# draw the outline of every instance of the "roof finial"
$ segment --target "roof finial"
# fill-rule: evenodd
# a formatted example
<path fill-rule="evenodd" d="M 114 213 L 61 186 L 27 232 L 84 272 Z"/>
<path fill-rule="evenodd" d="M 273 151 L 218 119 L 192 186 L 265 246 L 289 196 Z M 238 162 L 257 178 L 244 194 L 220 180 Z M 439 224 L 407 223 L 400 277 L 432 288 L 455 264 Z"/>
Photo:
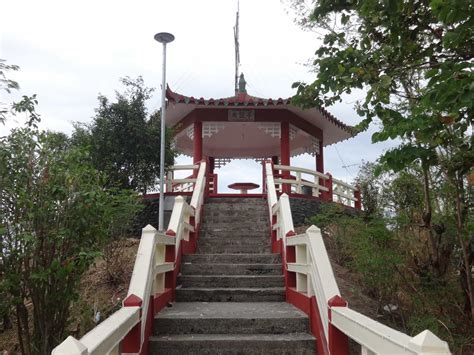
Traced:
<path fill-rule="evenodd" d="M 237 2 L 236 23 L 234 27 L 234 36 L 235 56 L 235 81 L 234 86 L 235 92 L 237 95 L 238 89 L 238 70 L 240 63 L 239 41 L 239 1 L 237 1 Z"/>
<path fill-rule="evenodd" d="M 238 86 L 238 92 L 241 93 L 246 93 L 246 83 L 243 72 L 242 74 L 241 72 L 239 79 Z"/>

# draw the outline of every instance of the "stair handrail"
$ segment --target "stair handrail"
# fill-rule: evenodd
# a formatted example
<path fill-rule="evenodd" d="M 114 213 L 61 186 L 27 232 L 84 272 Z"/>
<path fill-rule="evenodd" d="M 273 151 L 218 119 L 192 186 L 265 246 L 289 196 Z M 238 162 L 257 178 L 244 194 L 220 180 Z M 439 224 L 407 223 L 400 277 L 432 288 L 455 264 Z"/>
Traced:
<path fill-rule="evenodd" d="M 207 165 L 207 161 L 202 161 L 200 164 L 199 170 L 197 175 L 196 182 L 193 194 L 191 200 L 190 205 L 195 211 L 195 225 L 200 226 L 201 208 L 204 202 L 205 193 L 207 178 L 206 180 Z"/>
<path fill-rule="evenodd" d="M 174 172 L 177 171 L 191 170 L 192 171 L 199 168 L 199 164 L 191 164 L 189 165 L 175 165 L 169 167 L 166 179 L 166 192 L 187 192 L 192 191 L 192 186 L 196 183 L 196 179 L 194 177 L 194 173 L 184 178 L 178 179 L 174 178 Z"/>
<path fill-rule="evenodd" d="M 313 329 L 318 337 L 318 349 L 323 353 L 334 355 L 348 355 L 348 336 L 360 344 L 362 354 L 373 353 L 420 354 L 450 354 L 448 344 L 428 330 L 424 331 L 413 337 L 386 326 L 348 307 L 347 302 L 341 297 L 320 229 L 313 225 L 306 230 L 304 234 L 296 235 L 294 230 L 289 199 L 286 194 L 282 194 L 275 204 L 276 191 L 273 178 L 273 171 L 271 162 L 266 162 L 266 173 L 267 195 L 273 231 L 277 233 L 276 241 L 272 236 L 272 240 L 275 244 L 281 239 L 281 247 L 282 259 L 284 263 L 285 277 L 288 278 L 288 273 L 296 273 L 295 290 L 291 290 L 287 280 L 285 284 L 287 288 L 287 301 L 300 308 L 311 316 L 311 323 L 322 329 Z M 315 298 L 314 312 L 308 309 L 314 304 L 310 301 L 304 307 L 299 301 L 295 301 L 288 296 L 292 291 L 302 294 L 309 300 Z M 288 261 L 287 248 L 294 248 L 294 260 Z"/>
<path fill-rule="evenodd" d="M 142 234 L 136 257 L 128 292 L 121 308 L 78 340 L 70 336 L 60 344 L 52 351 L 52 355 L 95 355 L 129 353 L 147 353 L 143 350 L 148 348 L 148 337 L 151 333 L 153 316 L 174 298 L 174 289 L 180 261 L 181 241 L 190 241 L 190 233 L 195 233 L 199 227 L 201 211 L 204 200 L 206 181 L 206 162 L 202 162 L 198 165 L 199 170 L 196 180 L 196 185 L 189 205 L 182 196 L 176 196 L 168 228 L 166 233 L 159 232 L 153 227 L 149 225 L 142 229 Z"/>
<path fill-rule="evenodd" d="M 164 273 L 174 269 L 174 264 L 165 262 L 165 249 L 167 245 L 175 245 L 175 239 L 157 231 L 153 226 L 147 225 L 142 231 L 141 238 L 127 296 L 123 302 L 123 307 L 95 327 L 78 340 L 70 336 L 52 351 L 52 355 L 97 355 L 113 353 L 118 354 L 120 350 L 133 352 L 135 350 L 139 352 L 144 342 L 145 332 L 147 328 L 146 322 L 150 319 L 148 311 L 150 307 L 150 296 L 155 293 L 164 292 Z"/>
<path fill-rule="evenodd" d="M 265 172 L 266 182 L 267 186 L 272 186 L 273 188 L 266 189 L 267 191 L 267 196 L 268 208 L 270 216 L 270 221 L 272 220 L 272 216 L 274 215 L 273 211 L 273 207 L 277 205 L 278 201 L 278 199 L 275 187 L 272 164 L 271 162 L 266 162 L 265 165 Z"/>
<path fill-rule="evenodd" d="M 300 292 L 302 291 L 307 293 L 309 297 L 316 296 L 317 301 L 323 328 L 326 339 L 328 339 L 329 317 L 328 312 L 322 310 L 326 310 L 331 299 L 336 296 L 341 297 L 340 293 L 324 243 L 320 230 L 315 225 L 308 228 L 304 234 L 297 235 L 288 239 L 286 245 L 295 247 L 295 261 L 287 264 L 288 270 L 307 277 L 308 278 L 296 278 L 296 291 Z"/>

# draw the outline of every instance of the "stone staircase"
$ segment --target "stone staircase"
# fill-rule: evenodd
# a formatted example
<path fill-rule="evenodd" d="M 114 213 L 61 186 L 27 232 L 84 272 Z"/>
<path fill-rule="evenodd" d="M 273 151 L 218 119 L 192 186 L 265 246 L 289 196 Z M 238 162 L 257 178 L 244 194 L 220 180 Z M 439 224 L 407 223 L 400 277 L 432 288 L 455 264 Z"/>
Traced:
<path fill-rule="evenodd" d="M 315 354 L 315 339 L 309 332 L 309 321 L 306 315 L 285 301 L 284 281 L 280 256 L 271 252 L 266 200 L 253 198 L 213 198 L 206 201 L 197 253 L 183 257 L 176 295 L 176 303 L 160 312 L 155 319 L 154 335 L 150 339 L 150 354 Z"/>

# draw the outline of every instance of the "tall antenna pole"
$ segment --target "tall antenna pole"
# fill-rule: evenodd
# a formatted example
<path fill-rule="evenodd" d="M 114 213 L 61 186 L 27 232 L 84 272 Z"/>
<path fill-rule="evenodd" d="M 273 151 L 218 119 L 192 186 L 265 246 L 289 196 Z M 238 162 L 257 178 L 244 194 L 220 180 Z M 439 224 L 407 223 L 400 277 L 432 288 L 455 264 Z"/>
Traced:
<path fill-rule="evenodd" d="M 239 41 L 239 1 L 237 2 L 236 23 L 234 27 L 234 35 L 235 57 L 235 81 L 234 85 L 235 93 L 236 95 L 238 91 L 238 73 L 240 62 Z"/>

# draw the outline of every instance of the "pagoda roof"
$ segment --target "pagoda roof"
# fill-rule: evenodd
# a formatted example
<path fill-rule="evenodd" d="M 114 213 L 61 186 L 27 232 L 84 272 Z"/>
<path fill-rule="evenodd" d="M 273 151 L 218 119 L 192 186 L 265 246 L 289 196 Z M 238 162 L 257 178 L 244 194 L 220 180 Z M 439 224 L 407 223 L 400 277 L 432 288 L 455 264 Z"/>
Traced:
<path fill-rule="evenodd" d="M 281 122 L 288 122 L 290 126 L 290 155 L 295 156 L 306 153 L 313 154 L 319 154 L 319 142 L 326 146 L 345 140 L 355 135 L 355 130 L 350 126 L 343 123 L 323 108 L 319 107 L 304 109 L 292 104 L 291 98 L 265 99 L 246 94 L 245 87 L 233 96 L 224 98 L 198 98 L 187 96 L 174 92 L 167 86 L 166 95 L 168 102 L 166 109 L 166 125 L 175 128 L 175 142 L 177 150 L 182 154 L 192 155 L 194 134 L 193 122 L 198 121 L 203 122 L 202 128 L 204 137 L 203 152 L 204 156 L 212 156 L 218 158 L 267 158 L 273 156 L 278 156 L 281 152 L 280 148 Z"/>
<path fill-rule="evenodd" d="M 328 111 L 322 107 L 315 107 L 304 110 L 297 106 L 292 105 L 292 98 L 279 98 L 275 99 L 269 98 L 262 98 L 249 95 L 245 92 L 238 91 L 235 96 L 223 98 L 210 98 L 206 99 L 202 97 L 196 98 L 193 96 L 186 96 L 173 91 L 167 85 L 166 96 L 170 104 L 188 105 L 193 108 L 210 108 L 214 107 L 219 108 L 262 108 L 287 109 L 311 122 L 311 117 L 322 117 L 325 121 L 333 126 L 331 132 L 337 127 L 339 132 L 338 137 L 333 141 L 333 139 L 325 140 L 325 145 L 333 144 L 339 141 L 347 139 L 351 137 L 356 133 L 353 126 L 347 125 L 338 119 Z M 321 121 L 319 127 L 324 130 L 330 127 Z M 177 121 L 173 120 L 169 123 L 173 125 L 179 122 L 179 118 Z"/>

